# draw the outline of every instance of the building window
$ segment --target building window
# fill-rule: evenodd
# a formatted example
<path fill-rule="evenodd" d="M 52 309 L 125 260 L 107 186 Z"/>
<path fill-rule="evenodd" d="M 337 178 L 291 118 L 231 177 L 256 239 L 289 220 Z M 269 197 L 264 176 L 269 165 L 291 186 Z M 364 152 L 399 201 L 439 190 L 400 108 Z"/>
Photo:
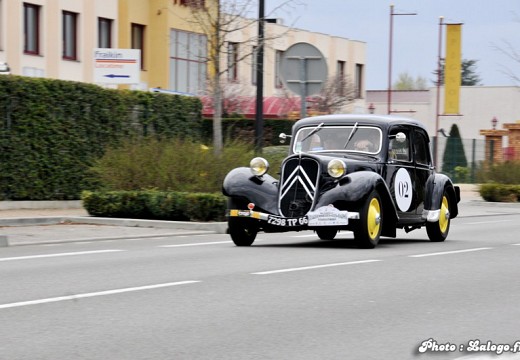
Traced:
<path fill-rule="evenodd" d="M 170 37 L 171 41 L 170 50 L 170 70 L 169 87 L 171 90 L 193 94 L 199 94 L 206 89 L 207 50 L 207 38 L 205 35 L 177 30 L 170 30 Z"/>
<path fill-rule="evenodd" d="M 63 59 L 70 60 L 77 60 L 77 24 L 78 14 L 73 12 L 63 11 L 62 36 L 63 44 L 62 55 Z"/>
<path fill-rule="evenodd" d="M 40 51 L 39 48 L 40 26 L 40 22 L 39 18 L 40 14 L 40 6 L 32 4 L 24 3 L 24 53 L 29 54 L 39 55 Z"/>
<path fill-rule="evenodd" d="M 205 6 L 205 0 L 173 0 L 173 3 L 176 4 L 185 6 L 189 6 L 193 7 L 202 8 Z"/>
<path fill-rule="evenodd" d="M 355 81 L 356 89 L 355 87 L 356 94 L 356 98 L 359 99 L 363 97 L 363 70 L 363 64 L 356 64 L 356 74 Z"/>
<path fill-rule="evenodd" d="M 252 51 L 252 72 L 251 74 L 252 84 L 255 85 L 257 84 L 257 62 L 258 48 L 257 46 L 253 46 Z"/>
<path fill-rule="evenodd" d="M 144 42 L 145 30 L 145 26 L 143 25 L 133 23 L 131 26 L 131 48 L 133 49 L 137 49 L 141 50 L 140 60 L 141 66 L 141 70 L 145 70 L 144 57 L 145 44 Z"/>
<path fill-rule="evenodd" d="M 344 61 L 338 61 L 337 63 L 336 76 L 339 78 L 343 78 L 345 75 L 345 66 L 346 62 Z"/>
<path fill-rule="evenodd" d="M 279 89 L 283 87 L 283 84 L 282 79 L 280 74 L 281 70 L 281 60 L 283 55 L 283 51 L 277 50 L 276 49 L 275 58 L 275 88 Z"/>
<path fill-rule="evenodd" d="M 232 82 L 234 82 L 238 81 L 238 43 L 230 42 L 228 42 L 228 62 L 227 66 L 228 74 L 228 80 Z"/>
<path fill-rule="evenodd" d="M 99 17 L 101 18 L 98 18 L 98 47 L 101 48 L 111 48 L 112 46 L 112 26 L 113 20 L 111 19 L 103 18 Z"/>
<path fill-rule="evenodd" d="M 341 96 L 345 96 L 346 90 L 346 81 L 347 81 L 345 72 L 346 62 L 344 61 L 337 61 L 336 70 L 336 83 L 338 84 L 337 91 L 338 95 Z"/>

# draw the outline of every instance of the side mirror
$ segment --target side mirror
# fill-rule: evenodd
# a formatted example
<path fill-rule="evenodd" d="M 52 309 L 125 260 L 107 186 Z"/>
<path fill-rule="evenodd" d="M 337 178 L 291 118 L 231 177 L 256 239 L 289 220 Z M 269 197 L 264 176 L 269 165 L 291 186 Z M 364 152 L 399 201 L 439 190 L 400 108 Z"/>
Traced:
<path fill-rule="evenodd" d="M 401 143 L 405 142 L 407 137 L 406 136 L 403 132 L 400 132 L 394 135 L 390 135 L 389 138 L 392 139 L 396 139 L 397 142 Z"/>
<path fill-rule="evenodd" d="M 404 133 L 400 132 L 396 134 L 396 138 L 397 142 L 402 143 L 406 141 L 406 135 Z"/>
<path fill-rule="evenodd" d="M 284 133 L 280 133 L 279 135 L 280 141 L 281 144 L 285 143 L 285 140 L 288 138 L 292 137 L 292 135 L 288 135 Z"/>

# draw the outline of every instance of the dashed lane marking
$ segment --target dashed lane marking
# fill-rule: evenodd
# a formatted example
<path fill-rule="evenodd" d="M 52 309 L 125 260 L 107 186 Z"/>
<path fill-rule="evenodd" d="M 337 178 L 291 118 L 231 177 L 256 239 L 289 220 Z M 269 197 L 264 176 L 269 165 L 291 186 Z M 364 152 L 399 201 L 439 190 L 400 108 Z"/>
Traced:
<path fill-rule="evenodd" d="M 489 247 L 488 247 L 485 247 L 481 248 L 476 248 L 460 250 L 442 252 L 430 253 L 420 254 L 414 255 L 410 255 L 407 257 L 417 258 L 433 256 L 437 256 L 454 254 L 479 251 L 486 250 L 494 249 Z"/>
<path fill-rule="evenodd" d="M 127 250 L 108 249 L 106 250 L 76 252 L 60 253 L 50 254 L 32 255 L 28 256 L 10 257 L 4 258 L 0 258 L 0 262 L 10 261 L 23 260 L 58 257 L 73 256 L 99 254 L 105 253 L 122 252 Z"/>
<path fill-rule="evenodd" d="M 201 281 L 182 281 L 178 282 L 174 282 L 127 288 L 116 289 L 97 292 L 86 293 L 42 299 L 3 304 L 0 304 L 0 309 L 12 308 L 57 302 L 71 300 L 78 300 L 78 299 L 94 297 L 111 295 L 124 293 L 131 292 L 147 290 L 190 284 L 197 283 Z"/>
<path fill-rule="evenodd" d="M 381 260 L 370 259 L 372 260 L 365 260 L 348 262 L 317 265 L 311 266 L 292 268 L 283 269 L 267 271 L 251 273 L 254 275 L 267 275 L 271 274 L 291 272 L 309 270 L 324 268 L 342 266 L 360 264 L 376 262 L 383 261 Z"/>

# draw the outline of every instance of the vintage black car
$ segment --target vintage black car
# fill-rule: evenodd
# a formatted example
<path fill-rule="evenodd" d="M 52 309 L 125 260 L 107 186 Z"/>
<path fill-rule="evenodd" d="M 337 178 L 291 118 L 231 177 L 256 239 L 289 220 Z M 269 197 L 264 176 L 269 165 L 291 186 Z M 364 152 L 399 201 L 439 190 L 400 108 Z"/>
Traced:
<path fill-rule="evenodd" d="M 236 246 L 250 246 L 259 231 L 274 232 L 314 230 L 321 239 L 333 240 L 339 230 L 353 231 L 355 240 L 362 248 L 373 248 L 378 244 L 380 236 L 395 237 L 397 227 L 408 232 L 425 226 L 430 241 L 444 241 L 448 234 L 451 220 L 457 216 L 460 191 L 447 176 L 435 172 L 430 151 L 430 141 L 426 128 L 418 121 L 398 116 L 350 115 L 324 115 L 299 120 L 293 126 L 288 157 L 282 163 L 278 179 L 268 174 L 269 163 L 260 156 L 252 160 L 249 167 L 239 167 L 229 172 L 223 181 L 223 192 L 228 198 L 228 231 Z"/>

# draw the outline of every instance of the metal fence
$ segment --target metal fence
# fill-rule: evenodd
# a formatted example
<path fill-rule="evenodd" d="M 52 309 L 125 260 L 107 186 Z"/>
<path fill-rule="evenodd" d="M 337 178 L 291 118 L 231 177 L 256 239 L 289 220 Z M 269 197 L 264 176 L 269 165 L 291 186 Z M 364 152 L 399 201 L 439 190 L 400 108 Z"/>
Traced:
<path fill-rule="evenodd" d="M 486 148 L 484 139 L 461 139 L 464 156 L 466 160 L 467 166 L 457 166 L 449 171 L 446 171 L 447 167 L 446 164 L 457 162 L 461 160 L 460 146 L 453 146 L 453 142 L 448 143 L 448 137 L 438 137 L 436 142 L 434 136 L 431 143 L 432 145 L 432 153 L 435 160 L 435 153 L 437 150 L 437 164 L 435 164 L 437 171 L 446 174 L 451 177 L 454 182 L 475 183 L 478 170 L 484 161 L 491 159 L 486 159 Z M 437 149 L 435 149 L 435 143 L 437 143 Z"/>

